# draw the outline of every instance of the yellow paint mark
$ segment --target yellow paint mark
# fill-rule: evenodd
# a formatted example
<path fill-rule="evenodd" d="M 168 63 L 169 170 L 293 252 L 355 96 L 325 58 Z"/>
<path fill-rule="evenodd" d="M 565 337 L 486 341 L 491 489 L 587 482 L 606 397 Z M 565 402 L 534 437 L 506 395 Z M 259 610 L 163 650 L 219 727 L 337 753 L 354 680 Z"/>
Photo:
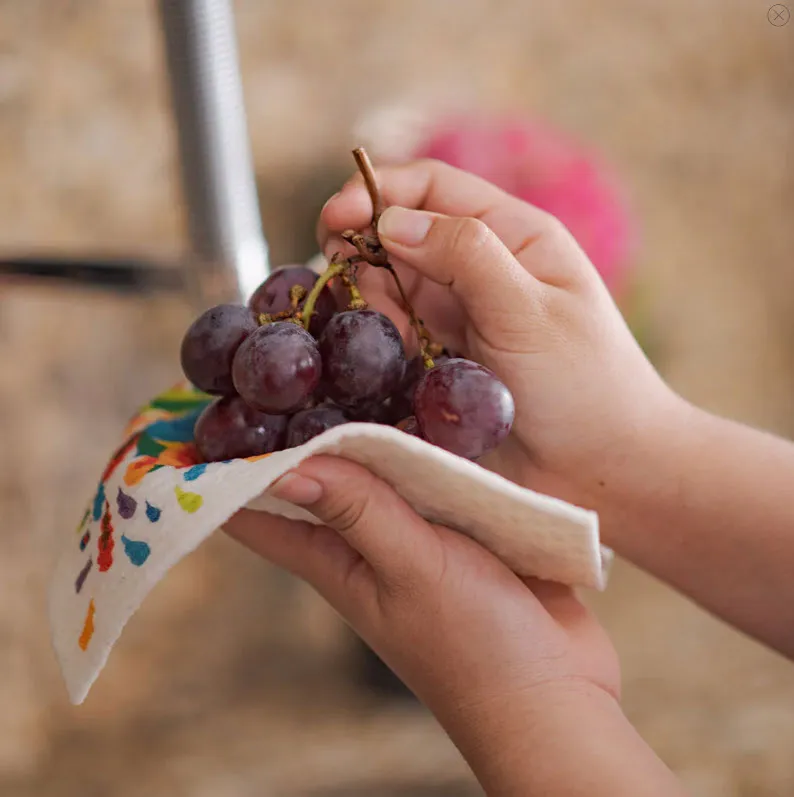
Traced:
<path fill-rule="evenodd" d="M 92 638 L 95 629 L 94 625 L 95 607 L 94 599 L 91 599 L 88 608 L 82 632 L 77 643 L 84 652 L 86 650 Z"/>
<path fill-rule="evenodd" d="M 203 504 L 203 497 L 196 493 L 183 491 L 178 485 L 175 489 L 177 500 L 181 508 L 186 512 L 193 513 L 200 509 Z"/>

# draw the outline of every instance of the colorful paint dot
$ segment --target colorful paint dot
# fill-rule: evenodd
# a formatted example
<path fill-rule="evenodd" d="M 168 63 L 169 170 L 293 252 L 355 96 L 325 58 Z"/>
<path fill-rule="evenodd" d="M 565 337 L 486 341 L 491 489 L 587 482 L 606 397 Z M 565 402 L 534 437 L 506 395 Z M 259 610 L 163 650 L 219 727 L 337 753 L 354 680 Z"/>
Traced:
<path fill-rule="evenodd" d="M 92 559 L 89 559 L 79 573 L 75 582 L 75 591 L 79 594 L 92 567 L 93 563 Z"/>
<path fill-rule="evenodd" d="M 187 481 L 193 481 L 197 479 L 202 475 L 203 475 L 207 468 L 207 464 L 200 464 L 190 467 L 184 474 L 184 479 Z"/>
<path fill-rule="evenodd" d="M 259 461 L 271 456 L 273 452 L 268 452 L 268 453 L 246 457 L 244 461 L 251 463 Z"/>
<path fill-rule="evenodd" d="M 199 494 L 196 493 L 183 491 L 178 485 L 174 488 L 175 490 L 176 498 L 181 508 L 186 512 L 191 514 L 199 510 L 203 504 L 203 497 Z"/>
<path fill-rule="evenodd" d="M 95 608 L 95 604 L 93 599 L 91 599 L 87 611 L 83 628 L 78 640 L 79 647 L 84 651 L 86 650 L 93 636 L 95 628 L 94 626 Z"/>
<path fill-rule="evenodd" d="M 145 512 L 147 517 L 150 522 L 155 523 L 159 520 L 162 513 L 161 509 L 157 507 L 152 505 L 146 500 L 146 508 Z"/>
<path fill-rule="evenodd" d="M 147 427 L 145 434 L 153 440 L 165 442 L 176 442 L 191 443 L 194 439 L 194 428 L 197 420 L 204 408 L 200 406 L 191 412 L 165 420 L 156 421 Z"/>
<path fill-rule="evenodd" d="M 125 553 L 132 564 L 139 567 L 145 563 L 151 553 L 151 549 L 148 543 L 141 541 L 132 540 L 123 535 L 121 539 L 124 546 Z"/>
<path fill-rule="evenodd" d="M 130 519 L 134 516 L 137 506 L 137 502 L 131 495 L 125 494 L 119 486 L 117 496 L 117 505 L 119 515 L 124 519 Z"/>
<path fill-rule="evenodd" d="M 114 541 L 113 537 L 114 529 L 110 512 L 110 505 L 106 500 L 105 505 L 105 512 L 102 518 L 100 527 L 101 531 L 100 535 L 97 541 L 98 553 L 98 557 L 97 561 L 100 572 L 105 572 L 110 569 L 113 563 L 113 555 Z"/>
<path fill-rule="evenodd" d="M 91 507 L 86 509 L 86 510 L 79 525 L 78 526 L 76 532 L 78 535 L 82 533 L 91 515 Z"/>
<path fill-rule="evenodd" d="M 80 541 L 79 547 L 81 552 L 85 550 L 91 537 L 90 531 L 86 531 Z"/>
<path fill-rule="evenodd" d="M 104 483 L 100 483 L 95 496 L 93 504 L 92 516 L 94 521 L 98 521 L 102 517 L 103 509 L 106 500 Z"/>

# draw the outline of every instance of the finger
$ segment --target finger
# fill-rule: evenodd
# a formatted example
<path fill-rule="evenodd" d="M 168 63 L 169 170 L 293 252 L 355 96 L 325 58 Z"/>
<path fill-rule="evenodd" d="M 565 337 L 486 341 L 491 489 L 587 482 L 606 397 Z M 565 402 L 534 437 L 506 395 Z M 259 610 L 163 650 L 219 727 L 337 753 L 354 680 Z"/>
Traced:
<path fill-rule="evenodd" d="M 428 574 L 437 562 L 440 554 L 440 542 L 434 530 L 388 485 L 361 465 L 340 458 L 319 455 L 308 460 L 270 488 L 270 494 L 306 508 L 321 521 L 336 532 L 369 563 L 378 578 L 386 586 L 405 589 Z"/>
<path fill-rule="evenodd" d="M 527 330 L 532 328 L 531 319 L 541 313 L 545 289 L 541 283 L 524 270 L 506 246 L 486 224 L 474 218 L 458 218 L 392 206 L 382 214 L 378 228 L 380 240 L 388 252 L 431 281 L 448 287 L 464 307 L 470 319 L 475 319 L 477 330 L 484 341 L 492 348 L 506 350 L 518 349 L 526 344 Z"/>
<path fill-rule="evenodd" d="M 478 219 L 492 229 L 525 268 L 541 280 L 555 282 L 568 266 L 571 258 L 561 260 L 543 256 L 536 244 L 552 242 L 558 245 L 561 238 L 573 250 L 577 249 L 575 242 L 558 220 L 549 214 L 509 194 L 483 179 L 438 161 L 422 160 L 410 164 L 383 168 L 377 171 L 378 182 L 385 204 L 425 210 L 446 215 Z M 326 254 L 342 240 L 337 235 L 347 228 L 359 229 L 369 226 L 372 215 L 372 204 L 361 176 L 357 174 L 323 208 L 318 225 L 318 240 Z"/>
<path fill-rule="evenodd" d="M 333 605 L 343 612 L 345 605 L 349 603 L 351 574 L 361 568 L 362 558 L 339 534 L 327 527 L 299 521 L 295 521 L 261 512 L 243 509 L 232 517 L 224 526 L 224 532 L 264 559 L 306 581 Z"/>

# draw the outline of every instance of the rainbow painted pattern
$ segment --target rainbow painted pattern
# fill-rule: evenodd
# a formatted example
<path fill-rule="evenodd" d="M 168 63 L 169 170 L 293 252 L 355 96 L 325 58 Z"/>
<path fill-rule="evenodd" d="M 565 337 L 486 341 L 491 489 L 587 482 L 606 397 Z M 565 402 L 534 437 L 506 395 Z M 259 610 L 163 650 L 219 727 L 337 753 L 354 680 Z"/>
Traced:
<path fill-rule="evenodd" d="M 124 441 L 113 454 L 101 477 L 93 497 L 76 530 L 77 546 L 86 556 L 84 563 L 75 574 L 74 586 L 76 594 L 80 594 L 94 571 L 94 589 L 100 585 L 99 578 L 112 570 L 121 554 L 135 567 L 144 567 L 152 553 L 152 543 L 126 536 L 124 524 L 141 512 L 151 524 L 160 523 L 164 509 L 146 493 L 146 476 L 168 466 L 180 471 L 185 485 L 173 487 L 177 504 L 184 513 L 193 514 L 202 509 L 204 498 L 194 485 L 207 469 L 194 443 L 194 425 L 201 412 L 214 399 L 185 383 L 180 383 L 154 398 L 133 417 L 125 429 Z M 97 609 L 96 598 L 91 596 L 78 642 L 80 649 L 87 650 L 92 640 Z M 109 480 L 120 473 L 123 485 L 116 488 L 115 494 L 110 494 Z M 248 458 L 251 462 L 263 459 L 264 455 Z"/>

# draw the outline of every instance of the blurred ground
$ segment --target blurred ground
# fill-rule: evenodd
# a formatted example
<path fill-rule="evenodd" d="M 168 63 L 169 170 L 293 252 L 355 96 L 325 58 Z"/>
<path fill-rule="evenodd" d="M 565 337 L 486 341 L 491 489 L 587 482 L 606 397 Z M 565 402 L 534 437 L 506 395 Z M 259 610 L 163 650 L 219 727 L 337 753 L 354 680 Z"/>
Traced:
<path fill-rule="evenodd" d="M 354 0 L 278 3 L 236 3 L 251 130 L 267 228 L 277 262 L 307 254 L 306 230 L 318 202 L 350 168 L 351 130 L 363 111 L 392 101 L 537 113 L 596 143 L 617 166 L 644 224 L 642 263 L 660 367 L 679 391 L 714 410 L 787 434 L 794 432 L 794 262 L 794 174 L 792 170 L 794 23 L 778 29 L 767 22 L 767 3 L 756 0 L 567 0 L 555 3 L 485 0 L 409 0 L 389 5 Z M 348 639 L 328 610 L 302 588 L 217 538 L 170 574 L 135 618 L 84 708 L 70 709 L 48 643 L 44 611 L 46 577 L 59 535 L 70 530 L 124 420 L 139 403 L 175 377 L 177 345 L 190 313 L 178 300 L 130 300 L 2 286 L 0 306 L 0 513 L 4 523 L 0 569 L 0 794 L 44 797 L 154 795 L 468 795 L 467 770 L 431 719 L 416 710 L 384 708 L 354 687 L 347 667 Z M 4 0 L 0 13 L 0 248 L 175 255 L 183 245 L 175 162 L 155 19 L 149 6 L 126 0 Z M 621 563 L 608 593 L 592 600 L 618 646 L 625 669 L 625 708 L 646 739 L 701 797 L 776 797 L 794 792 L 794 668 L 728 630 L 648 578 Z"/>

